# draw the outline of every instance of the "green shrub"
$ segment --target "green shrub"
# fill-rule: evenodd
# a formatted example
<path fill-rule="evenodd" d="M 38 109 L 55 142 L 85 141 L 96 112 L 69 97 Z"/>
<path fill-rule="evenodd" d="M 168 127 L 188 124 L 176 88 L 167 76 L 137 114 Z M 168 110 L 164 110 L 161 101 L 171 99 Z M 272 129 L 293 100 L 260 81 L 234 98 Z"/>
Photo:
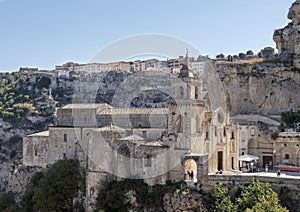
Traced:
<path fill-rule="evenodd" d="M 11 137 L 8 142 L 11 144 L 9 145 L 13 145 L 16 144 L 21 141 L 22 141 L 22 137 L 18 135 L 15 135 Z"/>
<path fill-rule="evenodd" d="M 14 108 L 23 109 L 27 111 L 29 111 L 33 110 L 33 104 L 31 103 L 17 103 L 19 104 L 14 104 L 13 108 L 14 106 Z"/>
<path fill-rule="evenodd" d="M 297 112 L 289 111 L 287 112 L 282 112 L 281 116 L 281 120 L 286 123 L 288 127 L 292 127 L 291 128 L 295 126 L 295 124 L 300 123 L 300 112 Z"/>
<path fill-rule="evenodd" d="M 279 134 L 276 132 L 274 133 L 272 133 L 271 136 L 272 140 L 276 140 L 278 138 Z"/>
<path fill-rule="evenodd" d="M 29 100 L 30 98 L 30 96 L 28 95 L 24 95 L 23 97 L 25 102 Z"/>
<path fill-rule="evenodd" d="M 6 110 L 1 109 L 3 110 L 0 110 L 1 116 L 4 120 L 14 118 L 14 113 L 12 112 L 10 112 Z"/>
<path fill-rule="evenodd" d="M 39 174 L 32 178 L 30 183 L 26 186 L 26 190 L 21 203 L 25 210 L 32 211 L 75 211 L 75 208 L 73 206 L 73 198 L 77 197 L 78 193 L 78 189 L 84 190 L 84 175 L 80 169 L 78 161 L 72 160 L 60 160 L 55 163 L 47 168 L 44 174 Z"/>
<path fill-rule="evenodd" d="M 14 150 L 13 149 L 10 153 L 10 159 L 13 159 L 17 154 L 18 153 Z"/>
<path fill-rule="evenodd" d="M 131 190 L 135 192 L 137 201 L 138 207 L 137 211 L 143 211 L 143 209 L 149 208 L 153 209 L 157 208 L 161 208 L 163 204 L 163 196 L 167 193 L 173 193 L 176 189 L 180 187 L 179 184 L 173 184 L 171 183 L 167 185 L 157 185 L 150 187 L 145 183 L 141 180 L 135 179 L 125 179 L 125 180 L 117 182 L 116 181 L 108 183 L 105 187 L 99 190 L 97 200 L 96 207 L 101 210 L 110 211 L 126 211 L 133 207 L 130 203 L 125 201 L 126 199 L 126 193 Z"/>
<path fill-rule="evenodd" d="M 7 193 L 1 192 L 0 195 L 0 211 L 15 211 L 16 206 L 14 198 L 15 195 L 11 192 Z"/>
<path fill-rule="evenodd" d="M 43 76 L 38 80 L 36 87 L 37 86 L 38 89 L 47 88 L 49 88 L 50 83 L 51 85 L 51 80 L 47 77 Z"/>

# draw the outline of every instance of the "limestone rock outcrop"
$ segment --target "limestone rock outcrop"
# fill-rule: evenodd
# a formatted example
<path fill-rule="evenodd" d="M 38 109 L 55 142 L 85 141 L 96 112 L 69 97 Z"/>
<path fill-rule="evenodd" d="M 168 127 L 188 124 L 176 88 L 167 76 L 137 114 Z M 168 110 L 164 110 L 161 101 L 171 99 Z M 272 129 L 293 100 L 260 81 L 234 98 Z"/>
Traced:
<path fill-rule="evenodd" d="M 203 204 L 202 195 L 194 191 L 191 192 L 187 191 L 175 191 L 173 195 L 166 193 L 163 199 L 164 209 L 164 210 L 168 212 L 175 211 L 185 211 L 189 212 L 192 211 L 207 212 L 207 210 L 204 206 Z"/>
<path fill-rule="evenodd" d="M 216 65 L 216 70 L 219 74 L 220 78 L 223 83 L 227 106 L 230 110 L 232 114 L 247 114 L 251 113 L 268 115 L 273 114 L 279 115 L 283 112 L 300 107 L 300 95 L 299 91 L 300 87 L 300 73 L 292 67 L 281 66 L 274 63 L 267 64 L 260 63 L 262 64 L 234 65 L 227 64 L 221 65 Z"/>
<path fill-rule="evenodd" d="M 273 37 L 273 38 L 276 43 L 276 47 L 277 47 L 280 58 L 284 60 L 292 63 L 296 68 L 300 68 L 300 0 L 296 0 L 296 2 L 294 2 L 289 10 L 288 17 L 288 18 L 293 21 L 291 22 L 285 27 L 284 28 L 275 30 Z"/>

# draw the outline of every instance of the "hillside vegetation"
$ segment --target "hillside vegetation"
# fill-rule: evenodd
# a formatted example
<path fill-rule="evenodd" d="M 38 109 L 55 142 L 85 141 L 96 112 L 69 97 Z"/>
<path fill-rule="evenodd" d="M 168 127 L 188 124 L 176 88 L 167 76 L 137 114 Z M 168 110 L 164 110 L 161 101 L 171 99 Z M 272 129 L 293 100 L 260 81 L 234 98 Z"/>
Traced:
<path fill-rule="evenodd" d="M 54 115 L 56 102 L 49 96 L 49 90 L 51 82 L 51 78 L 40 74 L 36 74 L 19 72 L 14 72 L 12 73 L 6 73 L 0 74 L 0 161 L 7 161 L 14 158 L 19 159 L 21 158 L 21 142 L 23 135 L 36 132 L 47 129 L 48 125 L 55 123 L 55 117 Z"/>

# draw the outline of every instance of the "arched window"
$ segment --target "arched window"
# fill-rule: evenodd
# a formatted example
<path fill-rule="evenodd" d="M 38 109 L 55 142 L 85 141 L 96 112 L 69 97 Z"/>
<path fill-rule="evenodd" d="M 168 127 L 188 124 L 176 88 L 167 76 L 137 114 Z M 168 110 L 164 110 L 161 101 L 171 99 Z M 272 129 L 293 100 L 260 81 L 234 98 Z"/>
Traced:
<path fill-rule="evenodd" d="M 176 132 L 178 133 L 182 133 L 183 131 L 183 123 L 182 125 L 183 120 L 182 116 L 180 113 L 177 117 L 176 122 Z"/>
<path fill-rule="evenodd" d="M 179 98 L 184 98 L 184 89 L 181 85 L 179 88 Z"/>
<path fill-rule="evenodd" d="M 151 162 L 152 164 L 151 158 L 152 160 L 152 155 L 148 154 L 146 156 L 145 167 L 151 167 Z"/>
<path fill-rule="evenodd" d="M 231 139 L 235 139 L 235 135 L 233 130 L 232 132 L 231 137 Z"/>
<path fill-rule="evenodd" d="M 205 135 L 205 140 L 208 140 L 209 138 L 209 130 L 207 128 Z"/>
<path fill-rule="evenodd" d="M 195 99 L 198 99 L 198 88 L 199 87 L 195 86 Z"/>
<path fill-rule="evenodd" d="M 92 186 L 90 189 L 90 197 L 94 196 L 95 190 Z"/>

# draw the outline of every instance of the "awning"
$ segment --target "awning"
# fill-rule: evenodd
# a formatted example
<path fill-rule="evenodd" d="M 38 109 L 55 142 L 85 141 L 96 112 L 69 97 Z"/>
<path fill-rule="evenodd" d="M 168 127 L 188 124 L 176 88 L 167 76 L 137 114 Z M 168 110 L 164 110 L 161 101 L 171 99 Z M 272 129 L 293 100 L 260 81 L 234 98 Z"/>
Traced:
<path fill-rule="evenodd" d="M 249 162 L 254 160 L 258 160 L 260 159 L 256 156 L 246 154 L 244 155 L 239 156 L 239 161 L 245 161 Z"/>

